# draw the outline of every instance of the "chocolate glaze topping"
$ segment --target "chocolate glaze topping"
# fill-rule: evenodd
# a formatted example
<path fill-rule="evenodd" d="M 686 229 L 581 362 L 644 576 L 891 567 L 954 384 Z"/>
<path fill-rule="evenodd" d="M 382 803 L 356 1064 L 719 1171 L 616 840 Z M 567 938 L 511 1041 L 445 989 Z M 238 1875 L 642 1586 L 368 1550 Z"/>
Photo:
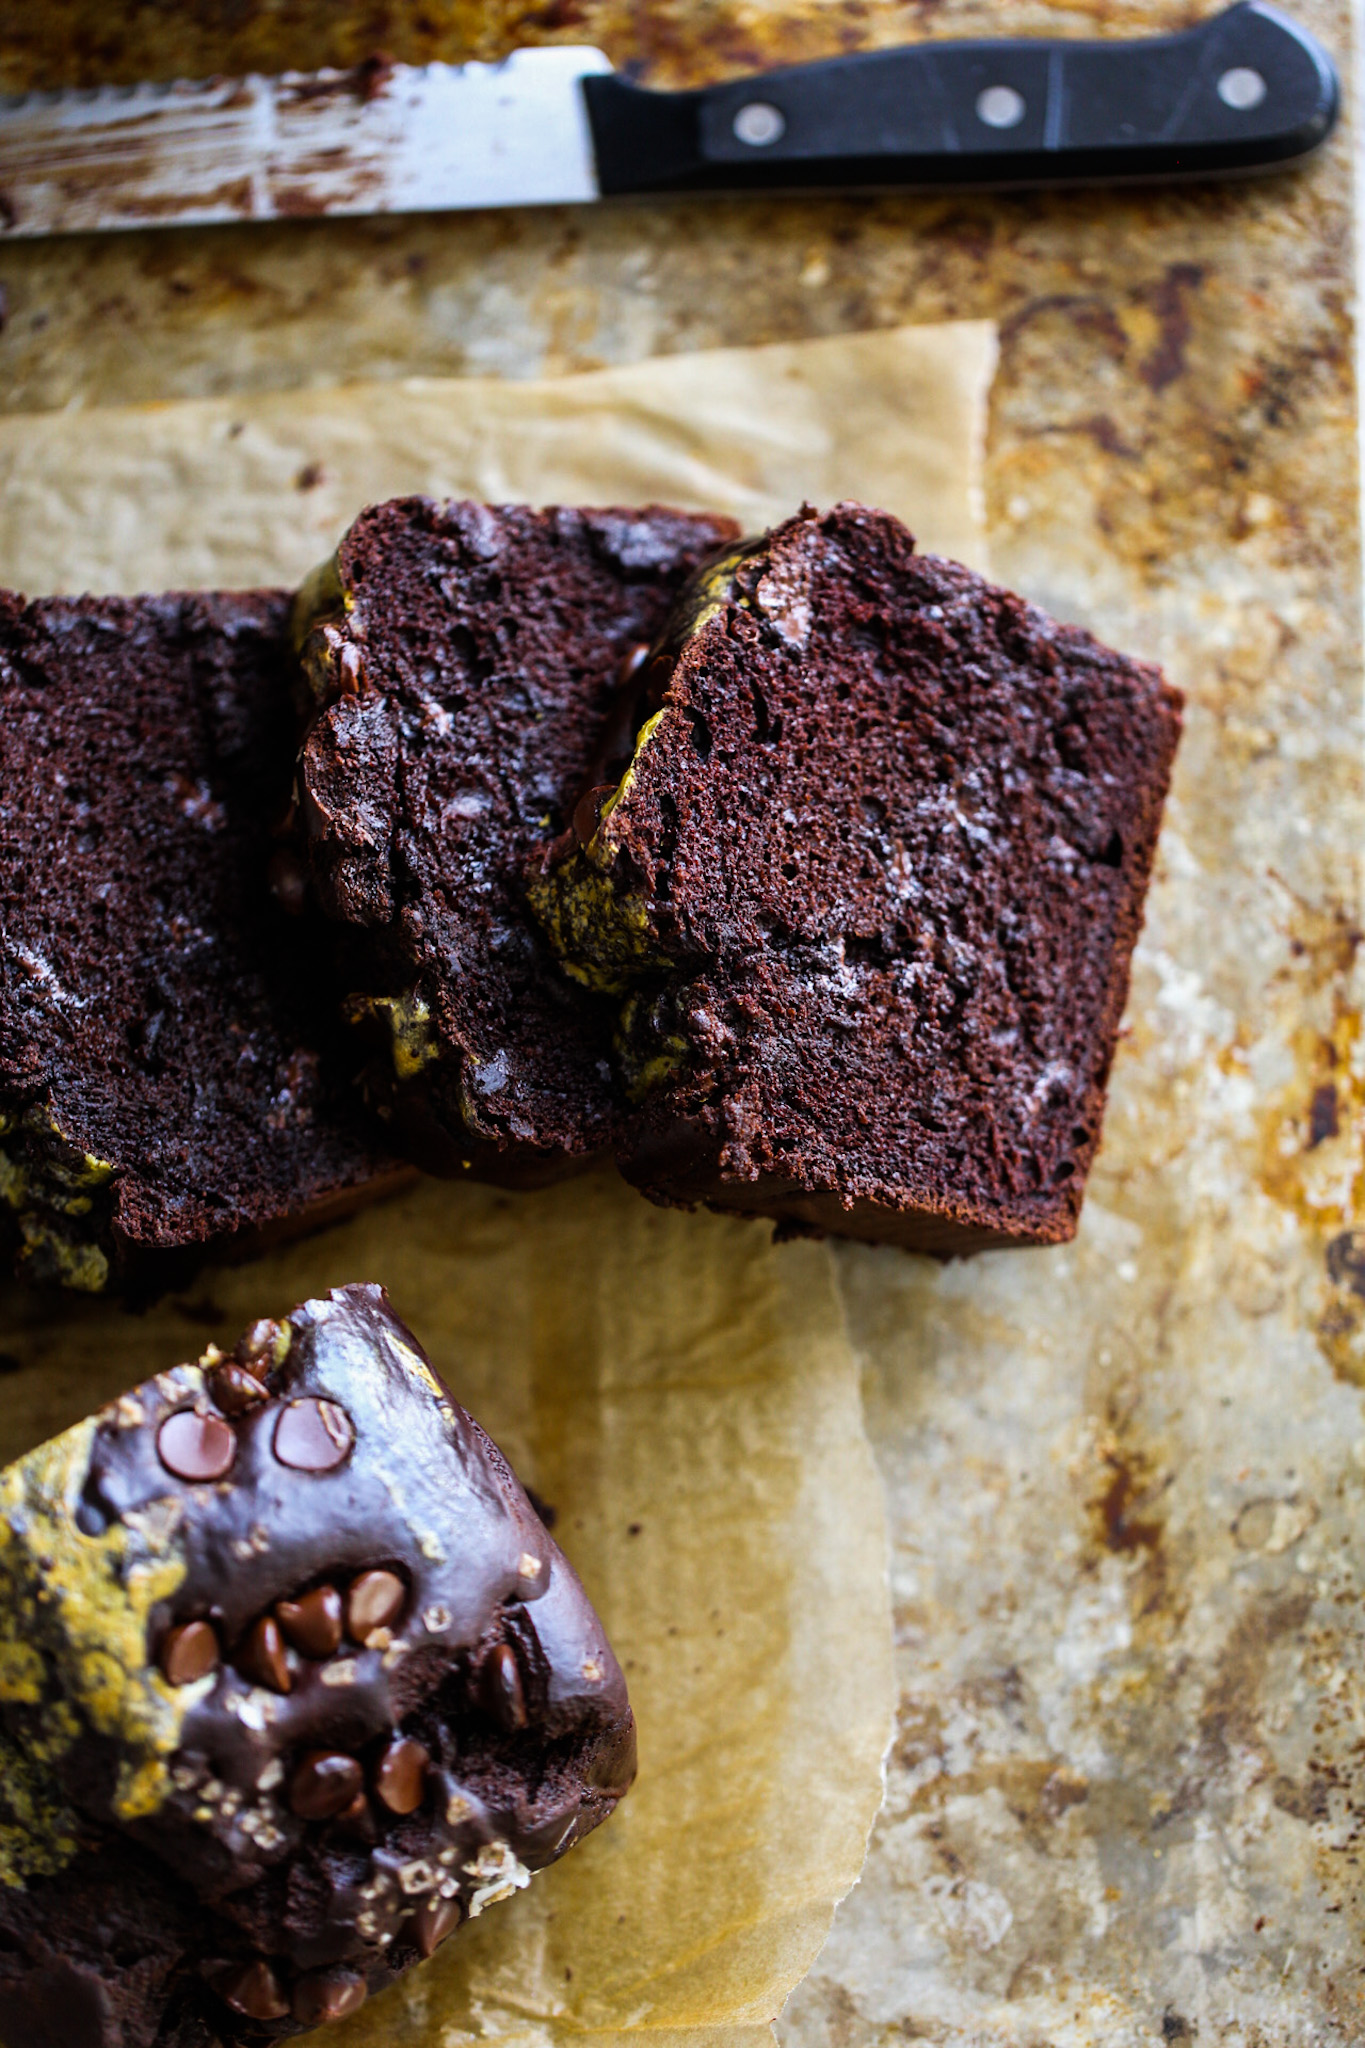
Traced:
<path fill-rule="evenodd" d="M 579 1583 L 494 1445 L 445 1391 L 377 1286 L 352 1286 L 305 1304 L 263 1338 L 258 1324 L 232 1363 L 259 1376 L 262 1398 L 224 1413 L 213 1401 L 228 1362 L 217 1356 L 160 1375 L 0 1478 L 0 1496 L 20 1557 L 7 1588 L 11 1627 L 33 1599 L 42 1669 L 37 1700 L 0 1700 L 0 1798 L 39 1772 L 52 1804 L 73 1816 L 65 1861 L 0 1887 L 0 2040 L 26 2048 L 182 2048 L 273 2039 L 342 2015 L 558 1855 L 609 1813 L 634 1776 L 634 1728 L 620 1671 Z M 81 1689 L 91 1609 L 82 1541 L 99 1568 L 160 1574 L 166 1588 L 145 1609 L 144 1670 L 122 1668 L 125 1698 L 147 1697 L 172 1731 L 148 1752 L 141 1720 L 128 1711 L 114 1729 Z M 113 1669 L 128 1654 L 113 1602 L 104 1651 Z M 74 1740 L 53 1746 L 54 1716 L 74 1724 Z M 60 1499 L 50 1474 L 71 1473 Z"/>

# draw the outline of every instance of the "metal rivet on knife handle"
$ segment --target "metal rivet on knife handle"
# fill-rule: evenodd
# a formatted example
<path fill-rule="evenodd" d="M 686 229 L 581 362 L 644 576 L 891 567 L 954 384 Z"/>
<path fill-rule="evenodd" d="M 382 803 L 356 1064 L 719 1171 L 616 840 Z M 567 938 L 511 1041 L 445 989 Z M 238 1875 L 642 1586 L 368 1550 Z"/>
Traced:
<path fill-rule="evenodd" d="M 1266 98 L 1268 89 L 1265 80 L 1259 72 L 1249 67 L 1234 67 L 1223 73 L 1217 81 L 1217 94 L 1224 104 L 1235 111 L 1250 111 L 1260 106 Z"/>
<path fill-rule="evenodd" d="M 786 121 L 780 109 L 766 101 L 751 101 L 741 107 L 734 117 L 733 131 L 738 140 L 752 147 L 765 147 L 779 140 L 786 131 Z"/>

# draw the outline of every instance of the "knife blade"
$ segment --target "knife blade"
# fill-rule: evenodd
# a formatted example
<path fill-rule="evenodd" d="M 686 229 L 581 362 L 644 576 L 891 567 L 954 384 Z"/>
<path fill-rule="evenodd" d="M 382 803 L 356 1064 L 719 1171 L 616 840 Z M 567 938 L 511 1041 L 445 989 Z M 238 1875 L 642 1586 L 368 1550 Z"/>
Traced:
<path fill-rule="evenodd" d="M 1270 170 L 1311 153 L 1337 120 L 1340 90 L 1333 61 L 1309 33 L 1263 0 L 1243 0 L 1183 33 L 1135 39 L 954 41 L 873 50 L 686 91 L 649 90 L 619 76 L 599 49 L 562 45 L 520 50 L 499 64 L 401 66 L 377 59 L 351 70 L 34 94 L 0 100 L 0 238 L 246 220 L 592 202 L 602 197 L 774 189 L 1006 186 L 1200 177 Z"/>

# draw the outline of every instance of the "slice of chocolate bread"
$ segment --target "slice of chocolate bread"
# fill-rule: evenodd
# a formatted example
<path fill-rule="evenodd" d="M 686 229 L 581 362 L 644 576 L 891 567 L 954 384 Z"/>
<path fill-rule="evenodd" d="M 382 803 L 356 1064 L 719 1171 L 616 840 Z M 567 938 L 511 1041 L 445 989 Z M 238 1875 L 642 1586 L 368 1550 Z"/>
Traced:
<path fill-rule="evenodd" d="M 622 1151 L 625 1175 L 653 1198 L 766 1214 L 784 1223 L 942 1254 L 1071 1236 L 1092 1157 L 1179 723 L 1180 700 L 1152 667 L 1115 654 L 959 566 L 917 553 L 894 518 L 846 503 L 823 516 L 808 510 L 712 567 L 689 592 L 645 683 L 647 719 L 625 778 L 581 803 L 573 827 L 534 864 L 529 894 L 570 971 L 621 1002 L 617 1052 L 639 1109 Z"/>
<path fill-rule="evenodd" d="M 199 2048 L 274 2040 L 350 2012 L 486 1908 L 507 1897 L 609 1815 L 635 1775 L 635 1733 L 622 1675 L 584 1591 L 495 1446 L 447 1392 L 377 1286 L 349 1286 L 250 1329 L 234 1352 L 165 1371 L 0 1473 L 0 2037 L 12 2048 Z"/>
<path fill-rule="evenodd" d="M 630 670 L 657 632 L 688 574 L 737 533 L 732 521 L 661 510 L 536 510 L 412 498 L 368 508 L 351 527 L 334 558 L 299 595 L 298 632 L 317 710 L 300 761 L 301 810 L 323 909 L 356 930 L 353 1013 L 377 1042 L 369 1084 L 411 1154 L 431 1170 L 526 1185 L 558 1177 L 610 1143 L 618 1115 L 610 1065 L 611 1016 L 597 1000 L 561 977 L 522 901 L 522 867 L 532 845 L 566 825 L 575 797 L 616 745 L 629 757 L 630 723 L 614 725 Z"/>
<path fill-rule="evenodd" d="M 350 1044 L 324 991 L 325 929 L 286 915 L 267 887 L 273 828 L 289 802 L 294 723 L 285 593 L 0 601 L 0 1203 L 25 1273 L 80 1288 L 144 1291 L 175 1282 L 208 1247 L 240 1252 L 267 1233 L 337 1214 L 394 1177 L 349 1077 Z"/>

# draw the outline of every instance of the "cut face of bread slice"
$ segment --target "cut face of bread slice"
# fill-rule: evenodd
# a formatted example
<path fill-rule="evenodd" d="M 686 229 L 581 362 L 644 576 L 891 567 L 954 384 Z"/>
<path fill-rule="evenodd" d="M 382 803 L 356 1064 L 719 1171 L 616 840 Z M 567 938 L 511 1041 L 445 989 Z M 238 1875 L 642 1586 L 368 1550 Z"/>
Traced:
<path fill-rule="evenodd" d="M 534 843 L 563 829 L 581 788 L 611 751 L 624 680 L 657 632 L 687 576 L 736 534 L 733 522 L 661 510 L 534 510 L 412 498 L 369 508 L 351 527 L 334 559 L 301 594 L 296 624 L 316 710 L 301 756 L 301 807 L 323 909 L 354 931 L 352 1013 L 377 1042 L 369 1086 L 409 1152 L 431 1170 L 525 1185 L 560 1176 L 612 1142 L 617 1122 L 607 1010 L 560 976 L 522 899 L 522 866 Z M 630 724 L 618 734 L 629 758 Z"/>
<path fill-rule="evenodd" d="M 239 1253 L 267 1235 L 340 1213 L 400 1174 L 366 1123 L 339 1026 L 329 1041 L 323 965 L 307 923 L 286 914 L 267 886 L 276 826 L 287 806 L 293 750 L 286 593 L 0 601 L 0 1207 L 28 1275 L 85 1289 L 143 1290 L 174 1282 L 210 1247 Z"/>
<path fill-rule="evenodd" d="M 1154 668 L 1111 652 L 959 566 L 915 553 L 912 538 L 894 518 L 847 503 L 822 516 L 808 510 L 713 567 L 688 594 L 654 664 L 633 760 L 621 782 L 578 810 L 575 828 L 538 857 L 529 894 L 571 976 L 618 1001 L 617 1059 L 638 1108 L 622 1148 L 625 1174 L 651 1197 L 773 1215 L 792 1229 L 813 1228 L 947 1255 L 998 1243 L 1061 1241 L 1074 1232 L 1102 1109 L 1179 722 L 1179 699 Z"/>

